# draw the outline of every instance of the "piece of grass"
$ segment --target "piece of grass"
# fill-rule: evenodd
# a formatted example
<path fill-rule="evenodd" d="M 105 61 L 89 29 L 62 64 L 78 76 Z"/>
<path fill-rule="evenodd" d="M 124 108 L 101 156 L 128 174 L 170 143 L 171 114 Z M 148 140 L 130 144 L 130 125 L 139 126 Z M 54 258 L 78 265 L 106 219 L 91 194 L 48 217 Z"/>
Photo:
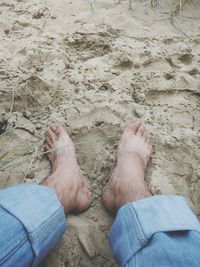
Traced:
<path fill-rule="evenodd" d="M 94 11 L 94 5 L 96 0 L 89 0 L 89 3 L 91 8 L 91 12 L 94 13 L 95 9 Z"/>
<path fill-rule="evenodd" d="M 11 102 L 10 113 L 14 112 L 13 111 L 14 104 L 15 94 L 15 90 L 13 87 L 12 94 L 12 98 Z"/>
<path fill-rule="evenodd" d="M 0 171 L 3 171 L 11 169 L 20 165 L 23 163 L 27 162 L 29 159 L 31 163 L 32 162 L 37 158 L 41 156 L 47 155 L 48 153 L 58 151 L 70 146 L 72 145 L 64 145 L 66 146 L 62 146 L 55 149 L 53 149 L 39 153 L 36 153 L 32 152 L 32 155 L 29 157 L 24 158 L 20 160 L 19 159 L 15 160 L 12 160 L 10 157 L 7 162 L 0 162 Z M 73 143 L 76 145 L 87 144 L 94 142 L 100 141 L 100 139 L 96 139 L 91 141 L 85 141 Z M 113 137 L 108 137 L 109 140 L 113 140 Z M 4 154 L 0 157 L 5 157 Z M 29 165 L 30 167 L 30 164 Z"/>
<path fill-rule="evenodd" d="M 191 39 L 190 36 L 185 33 L 177 24 L 178 24 L 178 20 L 176 19 L 174 15 L 171 15 L 171 17 L 169 19 L 170 24 L 177 30 L 183 34 L 183 35 L 189 39 Z"/>
<path fill-rule="evenodd" d="M 30 163 L 27 169 L 25 174 L 24 179 L 25 180 L 32 167 L 32 165 L 34 161 L 40 147 L 43 143 L 43 141 L 41 141 L 38 145 L 33 153 L 33 155 L 31 159 Z"/>
<path fill-rule="evenodd" d="M 129 8 L 132 10 L 133 9 L 132 2 L 134 0 L 128 0 L 129 4 Z M 121 2 L 121 0 L 118 0 L 117 3 L 118 4 L 122 3 Z M 115 1 L 114 2 L 115 4 Z"/>
<path fill-rule="evenodd" d="M 184 5 L 187 1 L 188 0 L 177 0 L 176 3 L 175 8 L 173 13 L 175 14 L 173 15 L 178 15 L 181 11 Z"/>
<path fill-rule="evenodd" d="M 129 0 L 129 8 L 132 10 L 133 9 L 132 4 L 132 0 Z"/>
<path fill-rule="evenodd" d="M 150 0 L 150 4 L 152 8 L 156 8 L 158 5 L 159 4 L 159 0 Z"/>
<path fill-rule="evenodd" d="M 3 159 L 10 153 L 7 151 L 1 155 L 0 158 L 0 164 L 3 160 Z"/>

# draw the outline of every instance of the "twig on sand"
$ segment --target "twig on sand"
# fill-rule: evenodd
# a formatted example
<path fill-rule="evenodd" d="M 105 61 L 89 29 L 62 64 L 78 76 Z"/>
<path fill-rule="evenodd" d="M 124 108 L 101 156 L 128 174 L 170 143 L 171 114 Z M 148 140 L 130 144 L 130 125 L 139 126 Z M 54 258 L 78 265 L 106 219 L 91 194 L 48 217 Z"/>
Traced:
<path fill-rule="evenodd" d="M 12 95 L 12 100 L 10 109 L 10 113 L 14 112 L 13 111 L 14 103 L 15 93 L 15 89 L 13 86 Z"/>
<path fill-rule="evenodd" d="M 159 0 L 150 0 L 151 6 L 153 8 L 157 7 L 159 2 L 157 1 Z"/>
<path fill-rule="evenodd" d="M 22 73 L 27 74 L 27 71 L 22 70 L 21 67 L 17 66 L 19 67 L 17 67 Z"/>
<path fill-rule="evenodd" d="M 183 10 L 182 9 L 182 0 L 179 0 L 179 11 Z"/>
<path fill-rule="evenodd" d="M 129 2 L 129 7 L 132 11 L 133 8 L 132 4 L 132 0 L 129 0 L 124 2 Z M 121 0 L 118 0 L 117 3 L 118 4 L 122 3 L 121 2 Z M 115 1 L 114 2 L 115 4 Z"/>
<path fill-rule="evenodd" d="M 66 145 L 57 148 L 45 151 L 37 154 L 38 149 L 37 148 L 31 157 L 29 166 L 26 173 L 27 176 L 28 172 L 30 169 L 34 160 L 39 157 L 42 156 L 43 156 L 51 152 L 53 152 L 61 150 L 67 147 L 72 146 L 70 145 Z M 15 163 L 11 162 L 13 163 L 9 164 L 10 162 L 4 165 L 0 166 L 0 171 L 3 171 L 8 170 L 12 168 L 16 167 L 23 163 L 27 161 L 27 158 L 20 160 Z M 85 141 L 74 143 L 76 145 L 84 144 L 88 144 L 94 142 L 100 141 L 100 139 L 94 139 L 96 140 L 89 141 Z M 109 140 L 111 140 L 114 138 L 112 137 L 108 137 Z M 0 158 L 5 156 L 3 155 L 8 152 L 5 152 Z M 38 146 L 39 149 L 41 142 Z"/>
<path fill-rule="evenodd" d="M 154 105 L 158 104 L 161 99 L 168 93 L 169 89 L 167 89 L 164 94 L 163 94 L 153 103 Z"/>
<path fill-rule="evenodd" d="M 173 13 L 176 15 L 178 15 L 178 13 L 180 13 L 184 5 L 187 1 L 188 0 L 177 0 L 177 5 L 176 3 L 175 9 Z"/>
<path fill-rule="evenodd" d="M 186 37 L 190 39 L 191 39 L 189 35 L 188 35 L 180 28 L 176 25 L 176 20 L 174 16 L 173 15 L 168 19 L 170 23 L 174 28 L 180 32 Z"/>
<path fill-rule="evenodd" d="M 133 9 L 132 4 L 132 0 L 129 0 L 129 6 L 131 10 Z"/>
<path fill-rule="evenodd" d="M 94 4 L 96 0 L 89 0 L 90 5 L 91 9 L 91 12 L 94 13 Z"/>
<path fill-rule="evenodd" d="M 0 157 L 0 162 L 10 153 L 7 151 L 3 153 Z"/>
<path fill-rule="evenodd" d="M 43 142 L 40 142 L 36 148 L 34 152 L 29 165 L 27 169 L 25 174 L 24 179 L 25 180 L 28 174 L 31 169 L 33 163 L 35 159 L 38 152 L 39 148 Z"/>
<path fill-rule="evenodd" d="M 8 170 L 17 166 L 21 164 L 22 163 L 26 162 L 27 160 L 28 159 L 24 159 L 16 161 L 15 160 L 14 164 L 12 160 L 12 164 L 9 164 L 10 162 L 4 164 L 3 161 L 0 167 L 0 171 L 3 171 Z"/>

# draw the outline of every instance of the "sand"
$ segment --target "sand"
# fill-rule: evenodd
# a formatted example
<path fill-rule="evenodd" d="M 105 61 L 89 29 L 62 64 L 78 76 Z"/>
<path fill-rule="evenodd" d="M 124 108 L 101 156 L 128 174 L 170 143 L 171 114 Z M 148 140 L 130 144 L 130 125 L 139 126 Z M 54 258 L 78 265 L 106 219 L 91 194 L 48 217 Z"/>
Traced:
<path fill-rule="evenodd" d="M 115 164 L 117 144 L 126 122 L 135 117 L 140 118 L 145 123 L 150 132 L 154 150 L 147 174 L 146 179 L 153 194 L 184 194 L 195 213 L 200 217 L 200 144 L 199 140 L 200 134 L 200 4 L 196 1 L 187 1 L 180 13 L 173 1 L 161 1 L 159 6 L 152 8 L 149 1 L 132 1 L 132 10 L 128 1 L 122 1 L 118 4 L 110 0 L 97 1 L 91 6 L 88 1 L 50 0 L 0 0 L 0 128 L 1 156 L 4 151 L 10 151 L 4 159 L 4 164 L 0 163 L 1 171 L 0 188 L 23 182 L 32 183 L 39 182 L 50 173 L 50 165 L 43 151 L 44 133 L 47 126 L 54 121 L 63 123 L 76 144 L 79 164 L 91 187 L 92 193 L 91 208 L 81 216 L 68 216 L 68 231 L 47 258 L 42 262 L 41 266 L 47 267 L 101 266 L 108 267 L 116 265 L 112 257 L 107 239 L 108 233 L 114 218 L 105 211 L 101 203 L 101 193 Z"/>

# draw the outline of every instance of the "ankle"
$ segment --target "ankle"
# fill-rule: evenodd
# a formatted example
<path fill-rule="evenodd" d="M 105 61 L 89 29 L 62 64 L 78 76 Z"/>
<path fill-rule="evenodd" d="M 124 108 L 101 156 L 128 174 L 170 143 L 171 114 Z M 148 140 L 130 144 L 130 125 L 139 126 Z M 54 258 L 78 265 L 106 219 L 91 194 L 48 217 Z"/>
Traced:
<path fill-rule="evenodd" d="M 144 193 L 143 195 L 137 196 L 132 197 L 121 200 L 118 204 L 117 202 L 115 208 L 116 208 L 116 212 L 117 211 L 122 207 L 127 204 L 130 203 L 140 200 L 153 196 L 149 193 Z"/>
<path fill-rule="evenodd" d="M 75 195 L 76 194 L 72 193 L 72 189 L 71 191 L 63 190 L 64 189 L 59 186 L 61 185 L 58 185 L 54 176 L 55 175 L 51 175 L 48 179 L 44 179 L 46 180 L 42 182 L 42 185 L 44 185 L 52 189 L 55 193 L 57 197 L 64 209 L 65 213 L 66 214 L 70 212 L 73 208 L 73 206 L 75 203 Z"/>
<path fill-rule="evenodd" d="M 152 195 L 149 191 L 146 184 L 144 183 L 143 185 L 143 183 L 140 185 L 134 185 L 134 187 L 133 188 L 129 187 L 129 189 L 128 189 L 123 192 L 116 192 L 116 197 L 115 206 L 116 210 L 120 209 L 120 208 L 128 203 L 136 201 L 147 198 L 147 197 L 151 197 Z"/>

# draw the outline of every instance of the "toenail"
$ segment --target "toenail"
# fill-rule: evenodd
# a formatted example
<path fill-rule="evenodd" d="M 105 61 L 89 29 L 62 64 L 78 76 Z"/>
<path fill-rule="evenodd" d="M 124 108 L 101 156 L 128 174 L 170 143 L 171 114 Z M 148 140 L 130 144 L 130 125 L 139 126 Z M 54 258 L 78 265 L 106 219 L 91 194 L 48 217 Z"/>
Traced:
<path fill-rule="evenodd" d="M 132 121 L 128 124 L 130 127 L 134 127 L 134 129 L 139 127 L 141 123 L 141 121 L 139 120 L 134 120 Z"/>
<path fill-rule="evenodd" d="M 57 129 L 57 127 L 53 125 L 52 127 L 51 125 L 51 130 L 54 131 L 58 130 Z"/>

